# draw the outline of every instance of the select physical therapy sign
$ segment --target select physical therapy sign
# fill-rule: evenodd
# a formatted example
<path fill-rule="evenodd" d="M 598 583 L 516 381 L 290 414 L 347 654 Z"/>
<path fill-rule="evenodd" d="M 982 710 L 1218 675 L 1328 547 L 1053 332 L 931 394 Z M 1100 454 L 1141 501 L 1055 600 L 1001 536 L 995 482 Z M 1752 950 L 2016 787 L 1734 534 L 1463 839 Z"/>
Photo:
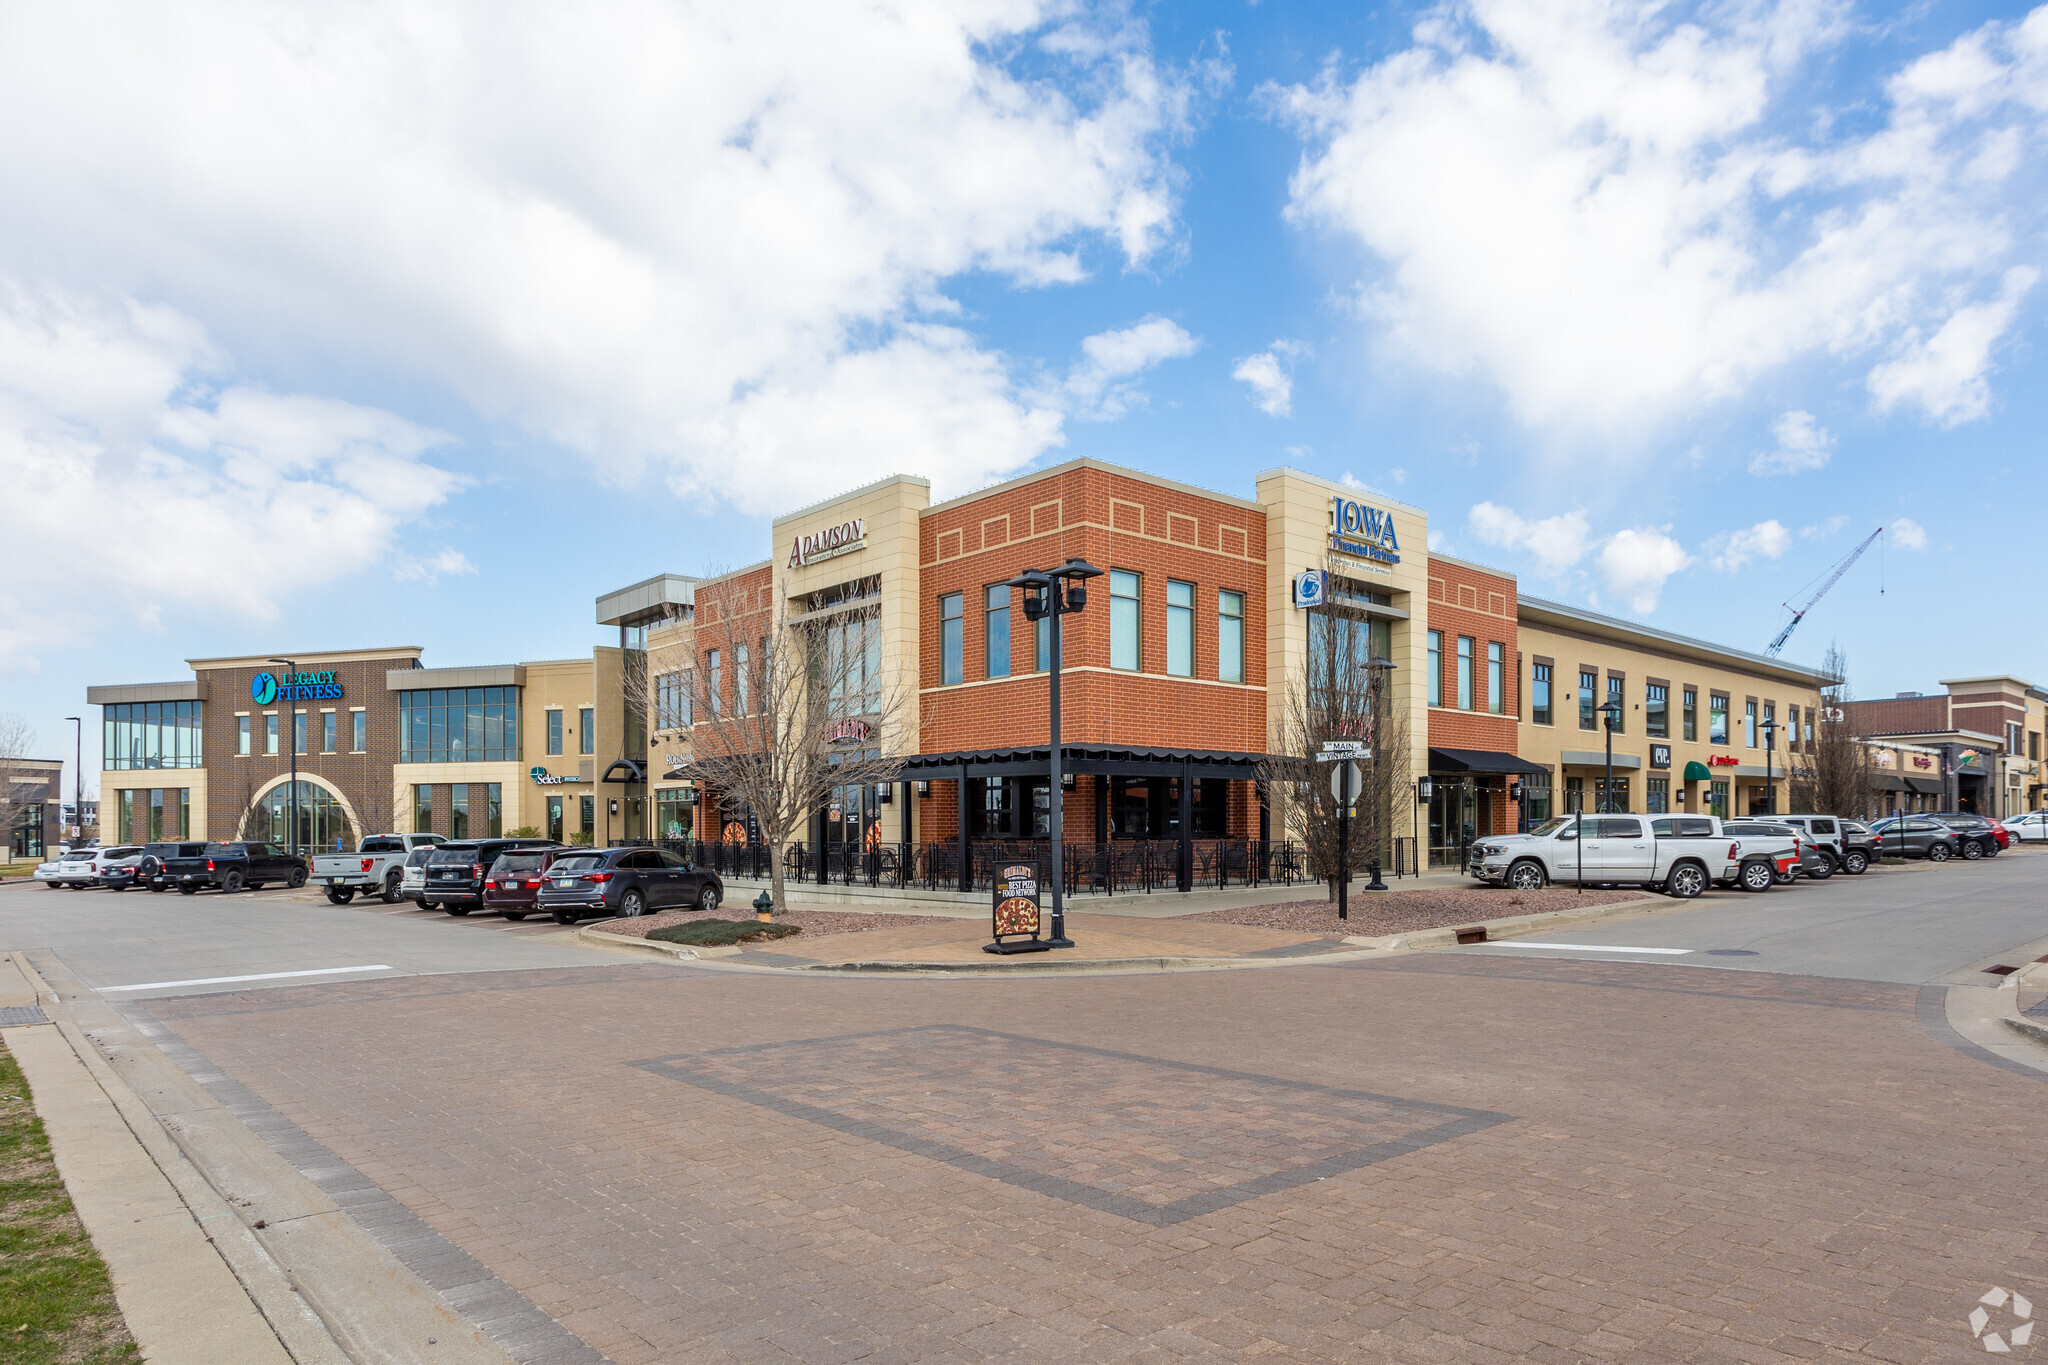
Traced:
<path fill-rule="evenodd" d="M 340 699 L 344 694 L 343 686 L 337 682 L 337 674 L 331 671 L 287 673 L 281 678 L 267 671 L 256 674 L 251 683 L 251 697 L 257 705 L 268 705 L 275 701 L 310 701 Z"/>

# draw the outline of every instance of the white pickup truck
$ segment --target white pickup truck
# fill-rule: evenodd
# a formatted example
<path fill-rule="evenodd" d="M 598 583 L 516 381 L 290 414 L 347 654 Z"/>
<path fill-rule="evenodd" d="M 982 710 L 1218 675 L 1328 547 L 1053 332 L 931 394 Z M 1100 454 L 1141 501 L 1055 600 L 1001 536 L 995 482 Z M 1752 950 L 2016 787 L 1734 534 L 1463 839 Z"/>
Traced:
<path fill-rule="evenodd" d="M 346 905 L 358 894 L 379 894 L 386 904 L 396 904 L 401 898 L 401 885 L 406 857 L 415 849 L 442 844 L 446 838 L 437 834 L 373 834 L 363 839 L 356 852 L 316 855 L 310 880 L 325 889 L 331 904 Z"/>
<path fill-rule="evenodd" d="M 1710 884 L 1737 885 L 1749 892 L 1769 891 L 1780 869 L 1777 851 L 1727 836 L 1712 816 L 1556 816 L 1523 835 L 1488 836 L 1473 845 L 1468 871 L 1478 880 L 1532 891 L 1552 882 L 1585 885 L 1638 883 L 1683 899 L 1700 896 Z"/>

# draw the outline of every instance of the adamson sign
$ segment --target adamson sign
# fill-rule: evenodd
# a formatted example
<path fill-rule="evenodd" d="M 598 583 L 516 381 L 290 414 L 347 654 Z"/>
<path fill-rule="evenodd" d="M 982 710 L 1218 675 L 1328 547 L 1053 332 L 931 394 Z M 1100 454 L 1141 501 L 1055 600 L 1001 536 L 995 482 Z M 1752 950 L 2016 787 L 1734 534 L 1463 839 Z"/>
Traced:
<path fill-rule="evenodd" d="M 251 683 L 251 697 L 257 705 L 267 705 L 275 701 L 310 701 L 340 699 L 344 694 L 343 686 L 337 681 L 337 674 L 333 671 L 288 673 L 280 677 L 267 671 L 256 674 Z"/>
<path fill-rule="evenodd" d="M 866 535 L 865 519 L 855 519 L 814 534 L 794 536 L 787 567 L 792 569 L 862 548 Z"/>

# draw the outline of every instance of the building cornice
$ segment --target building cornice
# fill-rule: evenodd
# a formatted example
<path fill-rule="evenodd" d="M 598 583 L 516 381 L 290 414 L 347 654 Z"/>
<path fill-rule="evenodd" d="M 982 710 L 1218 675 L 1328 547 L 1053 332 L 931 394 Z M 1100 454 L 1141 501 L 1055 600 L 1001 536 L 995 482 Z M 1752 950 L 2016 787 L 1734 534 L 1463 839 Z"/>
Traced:
<path fill-rule="evenodd" d="M 1819 689 L 1838 681 L 1820 670 L 1801 667 L 1771 657 L 1743 651 L 1554 602 L 1518 595 L 1518 622 L 1664 652 L 1674 652 L 1703 663 Z"/>

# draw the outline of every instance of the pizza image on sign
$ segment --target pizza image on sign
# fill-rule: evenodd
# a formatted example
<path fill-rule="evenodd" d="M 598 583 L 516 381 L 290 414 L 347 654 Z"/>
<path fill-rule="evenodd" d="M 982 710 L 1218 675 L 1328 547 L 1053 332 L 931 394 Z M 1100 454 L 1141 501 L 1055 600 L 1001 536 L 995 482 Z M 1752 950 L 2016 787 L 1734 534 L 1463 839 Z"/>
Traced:
<path fill-rule="evenodd" d="M 997 937 L 1012 935 L 1035 935 L 1039 932 L 1040 922 L 1039 906 L 1034 900 L 1021 897 L 1012 897 L 999 902 L 994 908 L 994 932 Z"/>

